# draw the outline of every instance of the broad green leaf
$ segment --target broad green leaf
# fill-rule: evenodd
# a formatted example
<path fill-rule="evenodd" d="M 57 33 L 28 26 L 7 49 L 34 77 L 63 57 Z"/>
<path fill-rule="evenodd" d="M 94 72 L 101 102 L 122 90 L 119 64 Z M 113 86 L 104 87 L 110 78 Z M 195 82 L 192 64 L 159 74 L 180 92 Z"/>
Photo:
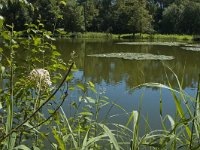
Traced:
<path fill-rule="evenodd" d="M 106 133 L 110 139 L 110 142 L 113 143 L 114 146 L 116 150 L 120 150 L 120 147 L 114 135 L 111 131 L 106 125 L 102 124 L 97 124 L 105 131 L 105 135 Z"/>
<path fill-rule="evenodd" d="M 88 82 L 91 87 L 95 87 L 95 85 L 90 81 Z"/>
<path fill-rule="evenodd" d="M 46 38 L 51 40 L 54 41 L 55 41 L 55 38 L 50 37 L 49 35 L 45 35 Z"/>
<path fill-rule="evenodd" d="M 15 146 L 14 150 L 32 150 L 30 148 L 24 145 L 20 145 L 16 147 Z"/>
<path fill-rule="evenodd" d="M 10 40 L 10 32 L 8 31 L 3 31 L 1 34 L 5 40 Z"/>
<path fill-rule="evenodd" d="M 90 97 L 86 97 L 86 99 L 87 99 L 89 103 L 93 103 L 94 104 L 95 103 L 95 99 L 94 99 Z"/>
<path fill-rule="evenodd" d="M 56 50 L 56 46 L 54 45 L 50 45 L 53 50 Z"/>
<path fill-rule="evenodd" d="M 71 75 L 67 76 L 66 81 L 69 81 L 74 77 L 73 74 L 69 74 Z"/>
<path fill-rule="evenodd" d="M 33 146 L 33 150 L 40 150 L 40 148 L 35 146 Z"/>
<path fill-rule="evenodd" d="M 83 141 L 82 148 L 82 150 L 88 149 L 87 148 L 87 144 L 88 134 L 89 130 L 88 130 Z"/>
<path fill-rule="evenodd" d="M 96 89 L 93 87 L 89 88 L 95 93 L 97 93 Z"/>
<path fill-rule="evenodd" d="M 66 2 L 64 1 L 60 1 L 60 3 L 58 4 L 66 6 Z"/>
<path fill-rule="evenodd" d="M 52 55 L 56 56 L 60 56 L 61 54 L 59 52 L 55 51 L 53 51 Z"/>
<path fill-rule="evenodd" d="M 107 134 L 102 134 L 104 135 L 100 135 L 95 137 L 90 138 L 87 142 L 88 143 L 85 143 L 83 148 L 81 149 L 83 150 L 85 150 L 83 149 L 91 146 L 94 144 L 94 143 L 99 141 L 108 136 Z"/>
<path fill-rule="evenodd" d="M 83 85 L 84 84 L 77 84 L 77 88 L 78 87 L 82 90 L 84 91 L 85 89 Z"/>
<path fill-rule="evenodd" d="M 80 114 L 84 116 L 92 116 L 94 115 L 90 112 L 81 112 Z"/>
<path fill-rule="evenodd" d="M 51 114 L 55 113 L 54 112 L 54 110 L 48 109 L 48 112 Z"/>
<path fill-rule="evenodd" d="M 9 140 L 8 150 L 13 150 L 15 145 L 17 134 L 18 133 L 14 132 L 10 135 L 8 142 Z"/>
<path fill-rule="evenodd" d="M 3 66 L 1 66 L 1 74 L 4 74 L 5 72 L 5 67 Z"/>
<path fill-rule="evenodd" d="M 41 38 L 33 38 L 34 42 L 34 46 L 35 45 L 37 46 L 41 44 Z"/>
<path fill-rule="evenodd" d="M 44 24 L 40 23 L 39 22 L 39 26 L 44 27 Z"/>
<path fill-rule="evenodd" d="M 37 132 L 37 133 L 41 133 L 39 131 L 34 128 L 33 127 L 30 123 L 28 122 L 27 121 L 24 125 L 32 129 L 33 128 L 33 130 Z"/>
<path fill-rule="evenodd" d="M 66 150 L 66 148 L 65 144 L 63 140 L 60 136 L 55 129 L 52 130 L 54 137 L 58 143 L 58 149 L 62 150 Z"/>
<path fill-rule="evenodd" d="M 12 48 L 16 48 L 15 49 L 19 48 L 19 45 L 18 44 L 14 44 L 13 46 L 12 44 Z"/>

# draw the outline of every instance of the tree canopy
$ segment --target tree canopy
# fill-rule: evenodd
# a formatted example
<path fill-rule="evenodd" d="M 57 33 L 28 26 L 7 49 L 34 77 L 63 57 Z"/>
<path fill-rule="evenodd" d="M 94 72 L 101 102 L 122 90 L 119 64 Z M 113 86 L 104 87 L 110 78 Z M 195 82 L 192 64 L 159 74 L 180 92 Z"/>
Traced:
<path fill-rule="evenodd" d="M 46 29 L 51 31 L 55 29 L 55 27 L 62 28 L 66 31 L 71 32 L 81 32 L 88 31 L 118 33 L 151 33 L 155 32 L 164 33 L 193 34 L 199 34 L 200 30 L 199 28 L 200 20 L 200 0 L 2 0 L 0 3 L 0 15 L 5 18 L 5 24 L 14 24 L 16 30 L 21 30 L 24 28 L 24 24 L 29 23 L 35 23 L 39 19 L 44 24 Z"/>

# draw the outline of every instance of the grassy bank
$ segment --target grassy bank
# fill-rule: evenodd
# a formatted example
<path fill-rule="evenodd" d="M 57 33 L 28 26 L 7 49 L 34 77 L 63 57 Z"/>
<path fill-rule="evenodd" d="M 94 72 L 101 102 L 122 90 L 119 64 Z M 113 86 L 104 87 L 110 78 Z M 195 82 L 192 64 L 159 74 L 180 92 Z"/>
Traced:
<path fill-rule="evenodd" d="M 140 34 L 138 33 L 134 35 L 132 34 L 113 34 L 109 33 L 91 32 L 87 32 L 83 33 L 70 33 L 66 36 L 69 37 L 77 38 L 94 39 L 98 38 L 115 39 L 131 39 L 148 40 L 160 40 L 177 41 L 191 41 L 195 39 L 197 38 L 195 37 L 191 35 L 187 35 L 169 34 Z"/>
<path fill-rule="evenodd" d="M 138 33 L 133 36 L 133 34 L 123 34 L 119 37 L 125 39 L 145 39 L 160 40 L 158 39 L 165 40 L 173 40 L 171 41 L 178 40 L 185 40 L 189 41 L 193 40 L 193 36 L 191 35 L 186 35 L 170 34 L 140 34 Z"/>
<path fill-rule="evenodd" d="M 110 38 L 108 39 L 117 38 L 112 34 L 108 33 L 96 32 L 87 32 L 83 33 L 71 33 L 67 34 L 67 37 L 72 38 L 76 38 L 91 39 L 106 39 Z"/>

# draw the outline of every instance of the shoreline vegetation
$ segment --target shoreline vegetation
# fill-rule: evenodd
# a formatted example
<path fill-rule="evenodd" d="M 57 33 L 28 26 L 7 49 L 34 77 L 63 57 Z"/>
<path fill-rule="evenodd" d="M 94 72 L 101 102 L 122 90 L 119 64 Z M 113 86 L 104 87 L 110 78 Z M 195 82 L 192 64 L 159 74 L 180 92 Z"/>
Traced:
<path fill-rule="evenodd" d="M 69 38 L 76 38 L 91 39 L 95 38 L 100 39 L 98 38 L 115 39 L 122 39 L 139 40 L 162 40 L 179 41 L 200 41 L 200 37 L 196 35 L 191 35 L 167 34 L 142 34 L 138 33 L 134 34 L 116 34 L 101 32 L 87 32 L 83 33 L 69 33 L 65 35 L 64 36 L 64 37 Z"/>
<path fill-rule="evenodd" d="M 166 66 L 173 75 L 178 85 L 178 89 L 173 87 L 167 77 L 167 84 L 155 83 L 145 83 L 133 88 L 132 90 L 149 87 L 169 90 L 172 96 L 176 110 L 175 116 L 163 113 L 163 96 L 160 92 L 160 119 L 161 129 L 151 129 L 148 120 L 148 116 L 144 119 L 141 111 L 142 101 L 138 109 L 128 112 L 121 106 L 116 103 L 109 100 L 104 89 L 98 90 L 93 81 L 78 81 L 74 78 L 74 74 L 78 69 L 75 64 L 75 51 L 70 54 L 71 58 L 67 61 L 62 60 L 61 55 L 53 43 L 52 33 L 42 28 L 44 25 L 38 21 L 38 25 L 32 24 L 28 24 L 27 29 L 22 32 L 27 34 L 28 38 L 20 38 L 21 32 L 15 31 L 14 24 L 3 27 L 4 20 L 0 16 L 0 26 L 2 42 L 0 49 L 0 55 L 2 58 L 0 62 L 0 72 L 2 85 L 0 91 L 1 95 L 0 100 L 0 149 L 5 150 L 24 150 L 39 149 L 66 150 L 67 148 L 76 150 L 101 149 L 113 149 L 117 150 L 126 149 L 134 150 L 143 149 L 199 149 L 200 125 L 200 79 L 197 84 L 197 92 L 196 97 L 188 95 L 182 87 L 182 83 L 174 72 Z M 110 112 L 114 107 L 123 111 L 127 118 L 127 122 L 123 124 L 115 122 L 110 122 L 111 115 Z M 105 57 L 115 57 L 131 59 L 146 59 L 144 54 L 140 54 L 135 58 L 132 53 L 111 53 Z M 23 60 L 28 63 L 19 64 L 16 60 L 22 55 L 18 55 L 19 49 L 23 49 L 25 54 Z M 145 122 L 145 131 L 144 135 L 140 136 L 140 125 L 143 118 Z M 111 34 L 85 34 L 85 37 L 103 37 Z M 152 58 L 157 59 L 163 58 L 172 59 L 172 57 L 150 55 Z M 73 93 L 80 93 L 80 96 L 74 99 L 73 95 L 69 97 L 67 96 Z M 63 103 L 71 98 L 67 107 Z M 70 116 L 65 111 L 69 106 Z M 99 115 L 104 111 L 105 113 L 103 118 Z M 92 55 L 96 57 L 102 57 L 102 55 Z M 65 75 L 60 74 L 65 70 Z"/>

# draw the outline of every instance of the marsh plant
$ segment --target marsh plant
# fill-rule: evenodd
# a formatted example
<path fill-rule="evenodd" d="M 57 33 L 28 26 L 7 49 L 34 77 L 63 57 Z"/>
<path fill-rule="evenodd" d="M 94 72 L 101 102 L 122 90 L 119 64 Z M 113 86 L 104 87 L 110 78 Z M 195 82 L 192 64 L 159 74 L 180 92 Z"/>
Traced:
<path fill-rule="evenodd" d="M 74 52 L 71 56 L 71 60 L 65 62 L 60 58 L 60 54 L 53 43 L 54 40 L 52 32 L 46 31 L 43 24 L 39 21 L 35 24 L 26 24 L 26 30 L 22 31 L 15 31 L 14 25 L 7 25 L 3 26 L 3 17 L 0 17 L 0 27 L 1 33 L 0 42 L 1 46 L 0 51 L 0 71 L 1 75 L 0 98 L 0 149 L 4 150 L 39 149 L 58 149 L 63 150 L 70 149 L 74 150 L 105 149 L 129 149 L 133 150 L 142 149 L 199 149 L 200 145 L 199 140 L 200 132 L 199 121 L 199 91 L 200 85 L 198 84 L 197 96 L 195 98 L 188 95 L 182 88 L 181 83 L 175 73 L 171 70 L 177 80 L 178 89 L 171 86 L 170 82 L 166 85 L 155 83 L 146 83 L 133 88 L 135 89 L 143 87 L 154 87 L 169 90 L 173 97 L 176 110 L 175 118 L 169 115 L 163 115 L 162 110 L 162 93 L 160 97 L 160 113 L 162 129 L 156 130 L 147 130 L 144 135 L 140 136 L 141 107 L 131 112 L 127 111 L 106 97 L 105 90 L 97 90 L 94 83 L 89 81 L 77 83 L 73 78 L 73 72 L 77 70 L 74 61 Z M 127 122 L 124 124 L 120 124 L 110 121 L 110 112 L 113 108 L 122 110 L 127 117 Z M 75 99 L 68 97 L 69 93 L 79 93 L 80 97 Z M 148 117 L 145 120 L 147 128 L 149 126 L 148 121 Z M 62 104 L 69 99 L 67 106 Z M 170 122 L 170 127 L 166 126 L 166 122 Z M 19 56 L 23 51 L 24 57 Z M 67 110 L 71 110 L 69 114 Z"/>
<path fill-rule="evenodd" d="M 22 144 L 28 142 L 30 147 L 42 147 L 43 144 L 40 132 L 39 133 L 40 128 L 48 122 L 47 117 L 43 114 L 44 106 L 50 102 L 55 100 L 55 95 L 61 86 L 57 86 L 57 84 L 62 78 L 61 72 L 64 70 L 71 69 L 73 64 L 70 59 L 68 65 L 60 58 L 60 54 L 52 43 L 53 40 L 51 32 L 44 30 L 44 26 L 39 20 L 37 24 L 26 24 L 26 30 L 18 32 L 14 30 L 14 25 L 9 25 L 3 26 L 3 17 L 0 18 L 1 36 L 1 46 L 0 50 L 1 54 L 1 60 L 0 64 L 1 72 L 1 88 L 0 111 L 1 115 L 0 142 L 0 149 L 22 149 L 27 146 Z M 21 58 L 19 53 L 24 53 L 26 57 Z M 66 76 L 68 76 L 70 71 L 68 71 Z"/>

